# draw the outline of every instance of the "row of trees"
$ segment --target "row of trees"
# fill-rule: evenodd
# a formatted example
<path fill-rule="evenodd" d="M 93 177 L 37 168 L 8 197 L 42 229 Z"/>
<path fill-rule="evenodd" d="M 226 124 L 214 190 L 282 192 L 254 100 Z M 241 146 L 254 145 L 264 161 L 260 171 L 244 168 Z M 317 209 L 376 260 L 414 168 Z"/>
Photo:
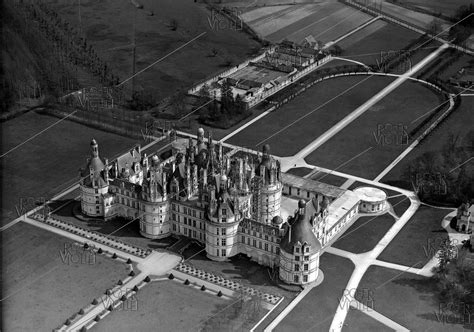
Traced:
<path fill-rule="evenodd" d="M 101 84 L 110 85 L 118 83 L 118 76 L 114 75 L 107 63 L 100 58 L 92 46 L 88 44 L 86 38 L 66 21 L 60 17 L 57 13 L 44 2 L 40 2 L 36 4 L 29 4 L 25 6 L 29 13 L 30 18 L 34 21 L 38 22 L 40 30 L 64 53 L 67 60 L 75 65 L 81 65 L 100 80 Z"/>

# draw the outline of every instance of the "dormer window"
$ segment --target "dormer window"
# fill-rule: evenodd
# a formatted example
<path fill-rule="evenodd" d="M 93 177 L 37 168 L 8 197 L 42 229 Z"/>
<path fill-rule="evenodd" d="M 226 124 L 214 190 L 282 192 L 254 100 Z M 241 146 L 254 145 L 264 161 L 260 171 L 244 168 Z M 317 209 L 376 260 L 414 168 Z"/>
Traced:
<path fill-rule="evenodd" d="M 226 215 L 226 209 L 223 208 L 222 211 L 222 215 Z"/>
<path fill-rule="evenodd" d="M 295 247 L 295 252 L 298 253 L 299 253 L 299 248 L 297 247 Z"/>

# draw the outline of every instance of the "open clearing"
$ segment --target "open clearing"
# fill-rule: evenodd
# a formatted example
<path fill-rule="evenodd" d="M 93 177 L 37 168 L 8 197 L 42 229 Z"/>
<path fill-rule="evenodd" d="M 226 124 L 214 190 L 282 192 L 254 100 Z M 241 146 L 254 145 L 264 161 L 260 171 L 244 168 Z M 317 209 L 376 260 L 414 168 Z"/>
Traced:
<path fill-rule="evenodd" d="M 166 280 L 160 281 L 152 282 L 136 294 L 136 311 L 128 310 L 114 311 L 100 322 L 93 330 L 98 331 L 198 331 L 206 319 L 211 316 L 220 304 L 230 305 L 231 300 L 226 300 L 183 284 L 177 281 Z"/>
<path fill-rule="evenodd" d="M 305 158 L 308 163 L 331 169 L 337 168 L 338 171 L 366 178 L 373 179 L 412 143 L 407 137 L 408 133 L 419 123 L 411 123 L 416 119 L 440 104 L 438 96 L 426 87 L 416 82 L 407 81 L 385 97 L 379 102 Z M 407 129 L 401 128 L 405 125 Z"/>
<path fill-rule="evenodd" d="M 77 259 L 84 252 L 82 248 L 73 246 L 73 242 L 68 239 L 42 229 L 21 222 L 2 232 L 2 283 L 4 288 L 2 304 L 4 317 L 9 317 L 4 326 L 7 331 L 50 331 L 60 325 L 71 315 L 90 303 L 94 298 L 103 294 L 106 289 L 115 285 L 119 280 L 126 277 L 128 270 L 125 264 L 100 255 L 95 255 L 95 264 L 75 263 Z"/>
<path fill-rule="evenodd" d="M 89 43 L 94 46 L 98 54 L 119 76 L 122 80 L 132 75 L 132 63 L 134 14 L 136 17 L 136 71 L 140 70 L 172 52 L 194 38 L 203 33 L 204 35 L 136 77 L 135 82 L 137 89 L 150 89 L 158 99 L 168 96 L 181 87 L 190 87 L 193 83 L 224 69 L 227 61 L 235 63 L 240 62 L 252 52 L 259 49 L 260 45 L 243 32 L 228 28 L 213 29 L 207 18 L 212 22 L 211 12 L 202 4 L 184 0 L 162 0 L 158 2 L 150 0 L 138 0 L 145 8 L 137 10 L 129 0 L 107 0 L 98 2 L 93 0 L 81 0 L 82 27 Z M 50 5 L 74 27 L 80 28 L 78 6 L 72 6 L 69 0 L 57 0 Z M 174 32 L 170 26 L 172 20 L 176 20 L 177 28 Z M 218 52 L 215 57 L 209 55 L 214 47 Z M 150 16 L 151 10 L 154 15 Z"/>
<path fill-rule="evenodd" d="M 474 107 L 474 97 L 463 97 L 461 103 L 461 105 L 447 118 L 427 137 L 397 165 L 386 175 L 382 178 L 382 182 L 405 187 L 400 181 L 400 180 L 405 169 L 417 158 L 429 151 L 436 152 L 440 152 L 442 148 L 447 142 L 450 134 L 458 135 L 461 137 L 465 137 L 468 132 L 473 129 L 466 125 L 466 119 L 472 118 L 472 114 Z M 405 189 L 413 190 L 411 186 Z"/>
<path fill-rule="evenodd" d="M 287 39 L 299 43 L 303 41 L 305 37 L 311 35 L 317 40 L 324 42 L 328 42 L 334 40 L 371 19 L 370 15 L 361 12 L 355 9 L 334 1 L 335 2 L 324 2 L 312 4 L 287 6 L 279 6 L 259 8 L 245 13 L 242 17 L 255 31 L 263 37 L 273 42 L 277 42 Z"/>
<path fill-rule="evenodd" d="M 359 217 L 356 222 L 353 223 L 336 242 L 330 246 L 337 248 L 358 254 L 367 252 L 373 249 L 395 222 L 394 218 L 389 214 L 384 214 L 384 215 L 365 217 Z"/>
<path fill-rule="evenodd" d="M 420 36 L 419 34 L 413 31 L 394 24 L 384 23 L 386 24 L 373 32 L 372 31 L 374 25 L 380 25 L 381 20 L 380 20 L 373 23 L 339 42 L 338 45 L 341 47 L 343 51 L 341 56 L 353 60 L 362 62 L 368 65 L 377 63 L 377 59 L 379 62 L 384 53 L 401 50 L 411 42 Z"/>
<path fill-rule="evenodd" d="M 274 331 L 328 331 L 335 313 L 339 304 L 339 299 L 343 296 L 346 286 L 354 267 L 350 260 L 337 256 L 325 252 L 320 259 L 320 268 L 324 274 L 324 280 L 319 286 L 312 289 L 276 327 Z"/>
<path fill-rule="evenodd" d="M 421 206 L 417 211 L 389 245 L 385 249 L 377 259 L 398 264 L 420 268 L 424 266 L 435 254 L 440 244 L 443 240 L 448 238 L 447 232 L 442 228 L 441 223 L 442 219 L 451 211 L 444 209 L 437 209 L 425 206 Z"/>
<path fill-rule="evenodd" d="M 344 117 L 353 111 L 385 86 L 391 82 L 394 78 L 373 76 L 362 83 L 360 83 L 365 77 L 361 76 L 330 79 L 316 84 L 289 102 L 243 130 L 228 140 L 229 143 L 254 149 L 256 145 L 263 141 L 270 144 L 272 153 L 279 156 L 287 156 L 295 154 L 334 125 Z M 271 138 L 269 137 L 288 125 L 316 109 L 317 110 Z M 334 100 L 330 100 L 358 83 L 360 84 Z M 314 164 L 319 165 L 318 159 L 314 159 Z"/>
<path fill-rule="evenodd" d="M 420 276 L 410 273 L 404 273 L 401 271 L 375 266 L 370 266 L 360 283 L 358 289 L 370 292 L 374 310 L 384 315 L 412 331 L 464 331 L 462 324 L 453 324 L 455 317 L 449 313 L 445 308 L 448 303 L 440 304 L 434 295 L 436 292 L 436 284 L 433 279 Z M 471 321 L 470 329 L 474 328 Z M 463 327 L 469 329 L 468 324 Z"/>
<path fill-rule="evenodd" d="M 90 142 L 92 138 L 96 139 L 99 145 L 100 156 L 109 160 L 133 146 L 137 141 L 132 139 L 94 129 L 66 120 L 55 125 L 38 136 L 1 158 L 0 167 L 1 174 L 0 178 L 3 184 L 1 197 L 2 209 L 2 225 L 17 217 L 15 207 L 19 204 L 21 199 L 33 196 L 38 201 L 43 197 L 50 198 L 79 180 L 79 168 L 86 166 L 87 159 L 90 155 Z M 2 141 L 1 154 L 5 153 L 58 121 L 55 117 L 30 112 L 16 118 L 4 122 L 0 124 Z"/>
<path fill-rule="evenodd" d="M 450 1 L 442 0 L 398 0 L 398 2 L 402 4 L 406 4 L 414 6 L 431 11 L 435 13 L 441 13 L 445 15 L 450 15 L 448 16 L 454 15 L 457 9 L 461 6 L 465 5 L 469 5 L 473 0 L 448 0 Z"/>

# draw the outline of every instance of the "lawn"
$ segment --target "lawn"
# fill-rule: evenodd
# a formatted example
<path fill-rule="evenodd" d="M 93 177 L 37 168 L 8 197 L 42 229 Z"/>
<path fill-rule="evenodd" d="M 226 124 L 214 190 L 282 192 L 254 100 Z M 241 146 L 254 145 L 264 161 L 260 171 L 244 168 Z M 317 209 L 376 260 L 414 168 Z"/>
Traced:
<path fill-rule="evenodd" d="M 471 129 L 470 125 L 466 125 L 466 119 L 471 118 L 474 107 L 474 98 L 470 97 L 466 97 L 462 99 L 461 106 L 457 109 L 447 118 L 411 152 L 386 175 L 382 179 L 383 182 L 405 187 L 410 190 L 413 190 L 410 184 L 404 183 L 402 174 L 407 167 L 417 158 L 426 152 L 432 151 L 435 152 L 440 152 L 447 141 L 450 134 L 458 135 L 461 137 L 465 136 Z"/>
<path fill-rule="evenodd" d="M 371 266 L 366 273 L 359 285 L 359 289 L 366 289 L 370 290 L 373 298 L 374 310 L 384 315 L 410 330 L 415 331 L 463 331 L 461 324 L 449 324 L 444 319 L 449 317 L 449 321 L 453 321 L 453 317 L 442 316 L 448 314 L 440 310 L 440 305 L 435 297 L 436 287 L 435 282 L 431 279 L 413 274 L 385 268 L 381 267 Z M 466 324 L 464 327 L 469 328 Z M 470 328 L 473 328 L 472 323 Z"/>
<path fill-rule="evenodd" d="M 333 247 L 337 248 L 358 254 L 371 251 L 392 226 L 396 220 L 389 214 L 384 214 L 384 215 L 365 217 L 359 217 L 344 233 L 332 246 Z"/>
<path fill-rule="evenodd" d="M 393 331 L 392 329 L 381 323 L 369 316 L 364 312 L 351 308 L 348 313 L 344 323 L 343 331 L 371 331 L 375 332 L 384 331 Z"/>
<path fill-rule="evenodd" d="M 440 104 L 439 97 L 426 87 L 418 83 L 407 81 L 393 91 L 312 153 L 305 158 L 308 163 L 331 169 L 337 168 L 338 171 L 371 179 L 375 178 L 382 171 L 401 153 L 412 143 L 407 134 L 418 124 L 412 122 Z"/>
<path fill-rule="evenodd" d="M 397 235 L 379 256 L 378 259 L 383 261 L 421 268 L 431 259 L 436 252 L 442 240 L 448 238 L 447 232 L 442 228 L 441 223 L 443 219 L 450 211 L 445 209 L 436 209 L 422 205 Z"/>
<path fill-rule="evenodd" d="M 320 257 L 320 268 L 324 274 L 324 279 L 322 283 L 310 291 L 281 322 L 275 329 L 275 331 L 328 331 L 335 313 L 339 304 L 339 300 L 343 294 L 354 267 L 350 261 L 344 258 L 326 253 Z"/>
<path fill-rule="evenodd" d="M 50 198 L 54 195 L 65 189 L 79 179 L 78 170 L 86 166 L 86 160 L 90 155 L 90 142 L 92 138 L 96 139 L 99 145 L 99 152 L 101 157 L 111 160 L 120 153 L 132 147 L 138 141 L 131 139 L 94 129 L 69 121 L 62 121 L 53 126 L 59 119 L 31 112 L 10 120 L 1 123 L 1 154 L 8 153 L 1 158 L 0 168 L 2 187 L 2 225 L 17 217 L 15 208 L 22 198 L 34 196 L 38 201 L 42 197 Z M 33 139 L 29 139 L 42 131 L 44 131 Z M 18 146 L 15 150 L 8 151 Z"/>
<path fill-rule="evenodd" d="M 312 179 L 318 181 L 336 186 L 340 186 L 344 184 L 347 180 L 346 178 L 337 176 L 329 173 L 319 172 L 320 173 L 316 173 L 310 177 Z"/>
<path fill-rule="evenodd" d="M 386 24 L 375 31 L 372 32 L 374 24 L 379 26 L 381 21 L 377 21 L 362 29 L 338 43 L 338 44 L 343 50 L 342 57 L 362 62 L 368 65 L 371 64 L 376 64 L 377 60 L 380 61 L 383 52 L 396 51 L 403 49 L 406 46 L 413 40 L 421 36 L 417 33 L 394 24 Z"/>
<path fill-rule="evenodd" d="M 296 167 L 298 168 L 293 168 L 288 170 L 286 173 L 287 173 L 301 177 L 303 177 L 308 174 L 312 171 L 312 169 L 304 167 Z"/>
<path fill-rule="evenodd" d="M 207 319 L 209 318 L 222 306 L 232 304 L 231 300 L 227 300 L 206 292 L 185 285 L 178 281 L 165 280 L 153 282 L 137 293 L 136 298 L 137 302 L 136 311 L 128 310 L 114 311 L 94 327 L 94 331 L 178 331 L 199 331 Z"/>
<path fill-rule="evenodd" d="M 82 248 L 74 246 L 72 241 L 68 239 L 42 229 L 23 223 L 19 223 L 2 232 L 2 266 L 3 304 L 4 329 L 10 331 L 50 331 L 60 325 L 69 317 L 90 303 L 94 299 L 127 275 L 128 269 L 126 265 L 101 255 L 95 254 L 95 262 L 85 260 L 81 263 L 76 263 L 76 259 L 85 253 Z"/>
<path fill-rule="evenodd" d="M 355 9 L 336 2 L 323 2 L 314 4 L 287 6 L 261 8 L 246 12 L 242 17 L 256 32 L 272 42 L 277 42 L 287 39 L 299 43 L 303 41 L 305 37 L 312 35 L 315 39 L 326 43 L 343 35 L 362 24 L 371 19 L 371 16 Z"/>
<path fill-rule="evenodd" d="M 403 214 L 409 207 L 411 203 L 409 199 L 405 196 L 404 195 L 400 196 L 391 198 L 388 198 L 388 201 L 392 206 L 395 213 L 400 218 Z"/>
<path fill-rule="evenodd" d="M 354 76 L 326 80 L 314 85 L 286 104 L 251 125 L 229 139 L 228 143 L 255 149 L 256 145 L 265 143 L 270 144 L 272 153 L 278 156 L 286 156 L 293 155 L 329 129 L 344 117 L 349 114 L 388 84 L 393 81 L 393 78 L 385 77 L 375 77 Z M 316 157 L 313 161 L 315 165 L 321 165 Z"/>
<path fill-rule="evenodd" d="M 227 21 L 222 15 L 217 17 L 201 3 L 183 0 L 165 0 L 158 2 L 150 0 L 138 0 L 144 8 L 137 10 L 129 0 L 108 0 L 104 1 L 82 0 L 81 4 L 82 24 L 83 30 L 90 44 L 94 46 L 97 52 L 119 76 L 123 80 L 132 75 L 132 52 L 134 24 L 134 16 L 136 16 L 136 72 L 140 71 L 158 60 L 163 59 L 136 77 L 135 84 L 138 91 L 145 88 L 152 90 L 157 99 L 161 99 L 171 94 L 181 87 L 189 87 L 196 82 L 224 69 L 227 61 L 237 64 L 261 47 L 244 32 L 229 28 L 229 24 L 221 24 L 222 29 L 211 26 L 214 19 Z M 79 28 L 79 13 L 78 6 L 71 6 L 71 1 L 57 0 L 51 6 L 74 27 Z M 201 37 L 176 52 L 176 49 L 203 33 Z M 217 49 L 217 56 L 211 56 L 211 49 Z M 176 30 L 170 28 L 174 19 Z M 127 88 L 132 85 L 129 81 Z"/>

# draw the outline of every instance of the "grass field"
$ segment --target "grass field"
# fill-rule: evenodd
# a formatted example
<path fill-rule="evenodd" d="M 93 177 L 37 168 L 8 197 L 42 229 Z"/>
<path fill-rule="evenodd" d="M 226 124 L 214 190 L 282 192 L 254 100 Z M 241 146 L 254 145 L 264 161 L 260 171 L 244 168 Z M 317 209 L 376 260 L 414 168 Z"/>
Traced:
<path fill-rule="evenodd" d="M 370 290 L 373 298 L 374 310 L 412 331 L 464 331 L 461 324 L 451 324 L 446 321 L 453 322 L 453 316 L 447 316 L 447 312 L 440 311 L 440 304 L 435 297 L 436 287 L 435 280 L 413 274 L 381 267 L 371 266 L 366 273 L 359 285 L 359 289 L 366 289 Z M 465 325 L 463 328 L 472 329 L 472 319 L 470 326 Z M 444 303 L 441 307 L 443 309 L 448 304 Z"/>
<path fill-rule="evenodd" d="M 333 247 L 352 252 L 357 254 L 366 252 L 372 250 L 375 246 L 382 238 L 395 222 L 394 218 L 390 214 L 378 215 L 380 216 L 362 217 L 358 218 L 345 233 L 331 246 Z"/>
<path fill-rule="evenodd" d="M 301 177 L 302 177 L 308 174 L 312 171 L 312 169 L 303 167 L 296 167 L 298 168 L 293 168 L 287 171 L 287 173 Z"/>
<path fill-rule="evenodd" d="M 50 232 L 24 223 L 20 223 L 2 232 L 2 274 L 3 296 L 2 302 L 4 319 L 3 328 L 7 331 L 50 331 L 60 325 L 69 317 L 91 302 L 96 297 L 125 277 L 128 271 L 126 264 L 99 255 L 95 255 L 95 264 L 74 263 L 68 259 L 74 259 L 83 252 L 81 247 L 73 247 L 72 241 Z M 68 258 L 67 253 L 72 254 Z"/>
<path fill-rule="evenodd" d="M 50 198 L 79 179 L 79 168 L 85 167 L 87 159 L 90 155 L 90 142 L 92 138 L 96 139 L 99 145 L 99 152 L 101 157 L 110 159 L 133 146 L 138 141 L 90 128 L 70 121 L 63 121 L 47 130 L 45 129 L 57 122 L 57 118 L 30 112 L 14 119 L 1 123 L 1 136 L 2 140 L 1 153 L 6 153 L 20 144 L 25 143 L 1 158 L 0 168 L 2 187 L 2 224 L 17 217 L 15 208 L 19 203 L 21 198 L 34 197 L 38 200 L 42 197 Z M 43 132 L 32 140 L 28 139 L 44 130 Z"/>
<path fill-rule="evenodd" d="M 368 65 L 372 64 L 376 64 L 377 60 L 380 61 L 383 52 L 396 51 L 401 50 L 413 40 L 421 36 L 417 33 L 394 24 L 386 24 L 373 32 L 372 31 L 374 25 L 380 25 L 381 20 L 375 22 L 338 43 L 338 44 L 343 50 L 342 57 L 362 62 Z"/>
<path fill-rule="evenodd" d="M 316 173 L 310 177 L 311 179 L 336 186 L 340 186 L 346 182 L 347 180 L 346 178 L 337 176 L 329 173 L 319 172 L 321 173 Z"/>
<path fill-rule="evenodd" d="M 407 81 L 385 97 L 370 109 L 305 158 L 308 163 L 331 169 L 338 168 L 338 171 L 367 178 L 373 179 L 401 153 L 412 143 L 407 140 L 407 135 L 418 123 L 411 123 L 417 118 L 436 107 L 440 102 L 437 95 L 421 84 Z M 406 130 L 397 126 L 387 131 L 388 140 L 381 140 L 381 135 L 385 135 L 385 129 L 388 125 L 399 126 L 406 126 Z"/>
<path fill-rule="evenodd" d="M 344 323 L 343 331 L 370 331 L 377 332 L 382 331 L 386 332 L 393 331 L 392 329 L 374 319 L 366 314 L 366 313 L 359 310 L 355 310 L 351 308 L 348 313 Z"/>
<path fill-rule="evenodd" d="M 357 76 L 332 79 L 316 84 L 289 102 L 248 127 L 229 139 L 228 143 L 254 149 L 257 144 L 264 142 L 270 144 L 272 153 L 278 156 L 286 156 L 293 155 L 329 129 L 345 116 L 354 110 L 382 88 L 391 82 L 394 78 L 382 77 L 373 77 L 360 84 L 360 82 L 366 77 Z M 343 92 L 359 83 L 359 84 L 342 95 Z M 288 124 L 292 124 L 288 129 L 283 130 Z M 316 158 L 313 163 L 320 165 Z M 341 96 L 332 101 L 337 95 Z"/>
<path fill-rule="evenodd" d="M 311 35 L 317 40 L 324 42 L 328 42 L 336 39 L 362 24 L 371 19 L 371 16 L 357 10 L 334 1 L 335 2 L 324 2 L 313 4 L 302 5 L 265 7 L 246 12 L 242 17 L 256 32 L 265 38 L 273 42 L 277 42 L 287 39 L 299 43 L 306 37 Z"/>
<path fill-rule="evenodd" d="M 448 238 L 447 233 L 442 227 L 441 223 L 443 219 L 450 211 L 445 209 L 437 209 L 425 206 L 421 206 L 418 210 L 381 254 L 378 259 L 394 263 L 421 268 L 432 258 L 442 240 Z"/>
<path fill-rule="evenodd" d="M 151 89 L 158 99 L 168 96 L 179 88 L 191 86 L 195 82 L 211 75 L 217 71 L 223 70 L 227 61 L 240 62 L 251 53 L 259 49 L 260 45 L 243 32 L 232 29 L 225 23 L 221 29 L 211 27 L 214 18 L 204 5 L 192 1 L 180 0 L 165 0 L 158 2 L 150 0 L 137 1 L 144 6 L 138 11 L 129 0 L 108 0 L 99 2 L 91 0 L 82 0 L 81 4 L 82 24 L 83 30 L 88 40 L 95 48 L 100 57 L 107 61 L 109 65 L 119 76 L 122 80 L 132 75 L 132 51 L 134 24 L 134 15 L 136 15 L 136 72 L 141 70 L 174 51 L 181 46 L 204 32 L 204 35 L 160 62 L 135 78 L 136 89 Z M 72 25 L 79 29 L 79 11 L 77 6 L 72 6 L 70 1 L 56 0 L 52 6 Z M 174 32 L 170 26 L 172 20 L 176 21 L 177 28 Z M 217 56 L 210 56 L 213 48 L 217 50 Z M 217 20 L 225 20 L 222 16 Z M 130 87 L 131 81 L 126 86 Z"/>
<path fill-rule="evenodd" d="M 474 97 L 466 97 L 462 99 L 460 107 L 454 111 L 451 115 L 426 138 L 384 177 L 383 177 L 382 181 L 386 183 L 392 183 L 399 186 L 403 186 L 404 184 L 400 182 L 400 180 L 405 169 L 417 158 L 426 152 L 430 151 L 437 152 L 441 151 L 442 146 L 445 144 L 450 134 L 460 135 L 462 137 L 468 133 L 471 128 L 466 125 L 466 119 L 471 118 L 474 107 Z M 411 186 L 407 189 L 414 190 Z"/>
<path fill-rule="evenodd" d="M 94 331 L 151 331 L 155 330 L 164 331 L 199 331 L 206 319 L 209 318 L 220 305 L 229 305 L 232 300 L 226 300 L 183 284 L 177 281 L 166 280 L 153 282 L 148 285 L 137 294 L 137 311 L 128 310 L 114 311 L 97 325 L 94 327 Z"/>
<path fill-rule="evenodd" d="M 469 5 L 473 0 L 448 0 L 450 1 L 442 0 L 399 0 L 398 2 L 402 4 L 406 4 L 414 6 L 431 11 L 435 13 L 441 13 L 445 15 L 451 16 L 455 14 L 457 9 L 461 6 L 465 5 Z"/>
<path fill-rule="evenodd" d="M 335 313 L 339 304 L 339 300 L 343 294 L 354 267 L 350 261 L 344 258 L 326 253 L 320 257 L 320 268 L 324 274 L 324 279 L 322 283 L 310 291 L 281 322 L 275 329 L 275 331 L 328 331 Z"/>

